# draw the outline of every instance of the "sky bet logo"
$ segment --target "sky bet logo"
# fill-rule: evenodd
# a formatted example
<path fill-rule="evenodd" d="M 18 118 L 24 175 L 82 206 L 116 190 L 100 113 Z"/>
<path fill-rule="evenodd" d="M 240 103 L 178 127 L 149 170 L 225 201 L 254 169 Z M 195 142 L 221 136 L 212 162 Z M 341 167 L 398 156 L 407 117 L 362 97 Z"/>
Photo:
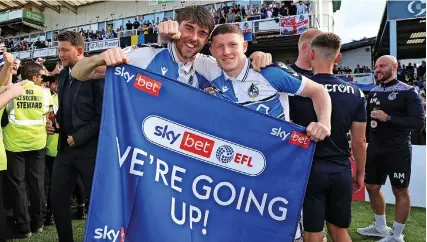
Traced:
<path fill-rule="evenodd" d="M 309 137 L 305 134 L 298 132 L 295 131 L 291 134 L 290 132 L 282 131 L 282 128 L 272 128 L 271 132 L 270 134 L 274 136 L 280 137 L 284 142 L 288 136 L 291 135 L 289 139 L 289 143 L 292 144 L 297 145 L 302 147 L 307 148 L 309 147 L 310 141 Z"/>
<path fill-rule="evenodd" d="M 140 90 L 148 93 L 155 96 L 158 96 L 162 85 L 162 83 L 152 79 L 146 76 L 139 74 L 136 75 L 136 79 L 135 74 L 131 74 L 131 73 L 126 71 L 125 67 L 117 67 L 115 68 L 115 72 L 114 74 L 124 78 L 126 81 L 128 83 L 134 79 L 135 78 L 135 82 L 134 83 L 134 87 Z"/>
<path fill-rule="evenodd" d="M 202 156 L 208 158 L 211 156 L 212 151 L 215 141 L 208 139 L 187 131 L 185 131 L 181 140 L 180 145 L 180 149 Z M 176 133 L 170 129 L 168 125 L 163 126 L 156 126 L 155 129 L 154 135 L 159 136 L 162 138 L 167 140 L 171 145 L 175 143 L 181 135 L 181 133 Z"/>
<path fill-rule="evenodd" d="M 207 163 L 237 172 L 251 176 L 256 176 L 262 173 L 265 168 L 266 163 L 264 155 L 259 151 L 234 143 L 210 135 L 157 116 L 149 116 L 143 121 L 142 128 L 143 133 L 147 140 L 152 143 L 175 152 L 201 161 Z"/>
<path fill-rule="evenodd" d="M 94 239 L 110 241 L 115 242 L 124 242 L 125 238 L 125 233 L 123 228 L 121 228 L 120 232 L 119 230 L 109 229 L 108 226 L 103 227 L 105 228 L 99 228 L 95 229 L 95 234 Z"/>

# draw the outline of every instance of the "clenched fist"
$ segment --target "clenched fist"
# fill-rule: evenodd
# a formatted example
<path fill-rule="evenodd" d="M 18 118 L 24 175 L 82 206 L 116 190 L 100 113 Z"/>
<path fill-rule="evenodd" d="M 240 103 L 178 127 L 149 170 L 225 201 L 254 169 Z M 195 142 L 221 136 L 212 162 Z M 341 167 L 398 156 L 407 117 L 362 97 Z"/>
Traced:
<path fill-rule="evenodd" d="M 167 42 L 169 42 L 174 39 L 180 39 L 181 35 L 181 33 L 179 30 L 179 24 L 177 21 L 167 20 L 169 21 L 161 22 L 158 26 L 158 32 L 163 40 Z"/>
<path fill-rule="evenodd" d="M 310 138 L 312 140 L 317 141 L 315 142 L 322 141 L 331 134 L 331 129 L 325 125 L 319 122 L 314 122 L 310 123 L 306 130 L 307 134 Z"/>
<path fill-rule="evenodd" d="M 115 47 L 105 51 L 97 56 L 96 59 L 97 66 L 114 66 L 119 65 L 124 63 L 128 64 L 129 63 L 129 59 L 121 48 L 117 47 Z"/>
<path fill-rule="evenodd" d="M 3 47 L 3 57 L 5 66 L 9 66 L 8 67 L 12 66 L 14 62 L 14 58 L 12 54 L 7 52 L 7 51 L 6 47 Z"/>

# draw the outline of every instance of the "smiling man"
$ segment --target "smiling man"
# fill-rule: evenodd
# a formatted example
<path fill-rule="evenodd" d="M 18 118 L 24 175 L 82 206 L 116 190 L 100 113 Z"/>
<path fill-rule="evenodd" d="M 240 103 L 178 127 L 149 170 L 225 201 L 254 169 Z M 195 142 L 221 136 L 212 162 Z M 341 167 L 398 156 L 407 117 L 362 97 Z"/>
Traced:
<path fill-rule="evenodd" d="M 210 50 L 221 68 L 218 73 L 213 73 L 208 71 L 202 72 L 208 80 L 212 82 L 216 96 L 243 105 L 248 108 L 264 113 L 271 116 L 284 119 L 284 110 L 280 98 L 280 93 L 290 93 L 311 98 L 317 115 L 318 122 L 312 122 L 307 127 L 307 134 L 312 140 L 321 141 L 330 135 L 331 100 L 326 90 L 320 85 L 303 76 L 299 75 L 289 67 L 283 64 L 278 64 L 279 67 L 271 66 L 264 68 L 259 72 L 255 72 L 252 67 L 251 63 L 245 55 L 248 44 L 244 40 L 243 34 L 239 27 L 231 24 L 225 24 L 217 27 L 212 33 Z"/>
<path fill-rule="evenodd" d="M 76 64 L 72 71 L 72 76 L 77 79 L 83 81 L 95 77 L 105 77 L 106 66 L 113 66 L 125 63 L 150 71 L 181 82 L 197 88 L 205 88 L 211 85 L 208 81 L 195 70 L 194 63 L 206 67 L 217 65 L 215 60 L 199 53 L 208 41 L 209 35 L 214 27 L 214 20 L 210 12 L 202 6 L 192 6 L 181 9 L 176 19 L 178 22 L 169 21 L 158 26 L 159 30 L 167 35 L 171 35 L 173 40 L 166 48 L 149 46 L 141 48 L 130 47 L 123 50 L 120 48 L 112 48 L 98 55 L 86 58 Z M 260 63 L 261 68 L 271 63 L 271 55 L 258 52 L 251 56 Z M 171 33 L 175 29 L 179 29 L 179 33 Z"/>

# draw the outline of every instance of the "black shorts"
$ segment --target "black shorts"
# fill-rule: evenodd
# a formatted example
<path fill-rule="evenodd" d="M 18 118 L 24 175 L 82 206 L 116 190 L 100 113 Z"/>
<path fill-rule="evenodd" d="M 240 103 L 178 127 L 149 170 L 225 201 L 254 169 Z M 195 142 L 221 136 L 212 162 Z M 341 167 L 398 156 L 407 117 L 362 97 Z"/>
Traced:
<path fill-rule="evenodd" d="M 404 149 L 395 150 L 379 148 L 369 145 L 367 151 L 367 159 L 365 171 L 365 183 L 374 185 L 384 185 L 388 176 L 390 180 L 392 186 L 397 187 L 408 187 L 410 182 L 411 168 L 412 152 L 412 148 L 408 147 Z"/>
<path fill-rule="evenodd" d="M 303 205 L 303 223 L 304 231 L 314 233 L 323 231 L 325 221 L 338 227 L 343 228 L 349 228 L 351 221 L 352 186 L 352 172 L 350 170 L 345 172 L 337 173 L 311 172 Z"/>

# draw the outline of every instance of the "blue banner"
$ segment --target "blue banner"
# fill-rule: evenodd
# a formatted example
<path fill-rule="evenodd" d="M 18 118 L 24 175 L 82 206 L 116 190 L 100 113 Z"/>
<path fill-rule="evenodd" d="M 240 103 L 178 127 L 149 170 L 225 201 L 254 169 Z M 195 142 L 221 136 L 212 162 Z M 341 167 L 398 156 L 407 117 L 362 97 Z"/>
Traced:
<path fill-rule="evenodd" d="M 220 242 L 252 241 L 285 242 L 293 241 L 299 217 L 314 152 L 315 143 L 310 141 L 305 134 L 305 128 L 285 122 L 221 99 L 176 81 L 127 65 L 121 65 L 107 70 L 100 137 L 89 212 L 84 241 L 143 242 Z"/>
<path fill-rule="evenodd" d="M 424 0 L 411 0 L 407 1 L 387 1 L 387 12 L 388 20 L 401 20 L 405 19 L 424 18 L 426 17 L 426 1 Z"/>

